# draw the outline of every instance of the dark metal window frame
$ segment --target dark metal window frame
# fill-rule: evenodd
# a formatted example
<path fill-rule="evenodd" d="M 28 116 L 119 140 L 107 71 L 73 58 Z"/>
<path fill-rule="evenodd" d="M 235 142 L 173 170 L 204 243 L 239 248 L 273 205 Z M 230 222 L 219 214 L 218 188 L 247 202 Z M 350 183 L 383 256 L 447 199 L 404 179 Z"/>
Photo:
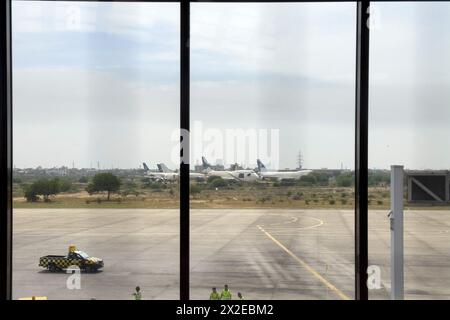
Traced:
<path fill-rule="evenodd" d="M 355 300 L 368 300 L 367 277 L 368 255 L 368 218 L 367 195 L 368 151 L 368 127 L 369 51 L 369 29 L 366 24 L 369 17 L 369 1 L 357 1 L 356 28 L 356 66 L 355 117 Z M 12 75 L 11 52 L 11 0 L 2 0 L 0 6 L 0 133 L 0 193 L 1 197 L 0 206 L 0 300 L 12 300 L 12 147 Z M 190 4 L 197 2 L 231 2 L 229 1 L 194 1 L 182 0 L 176 1 L 164 0 L 160 1 L 144 0 L 110 0 L 106 2 L 169 2 L 180 3 L 180 129 L 189 131 L 190 113 L 190 49 L 189 45 L 190 27 Z M 180 163 L 180 300 L 189 300 L 190 221 L 189 194 L 189 163 Z M 186 145 L 179 155 L 188 158 L 189 150 Z M 254 3 L 275 2 L 273 1 L 241 1 Z M 317 2 L 315 1 L 282 1 L 286 2 Z M 45 0 L 49 1 L 61 1 L 59 0 Z M 72 1 L 84 1 L 82 0 L 68 0 Z"/>

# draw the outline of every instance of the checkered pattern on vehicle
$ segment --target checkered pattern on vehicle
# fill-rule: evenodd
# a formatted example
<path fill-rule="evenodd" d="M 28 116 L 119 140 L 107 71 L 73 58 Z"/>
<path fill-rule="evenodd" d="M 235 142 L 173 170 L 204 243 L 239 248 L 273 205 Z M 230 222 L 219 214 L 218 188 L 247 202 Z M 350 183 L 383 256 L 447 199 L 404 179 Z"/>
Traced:
<path fill-rule="evenodd" d="M 72 265 L 79 266 L 81 265 L 81 260 L 79 259 L 74 259 L 62 258 L 42 257 L 40 260 L 39 266 L 46 267 L 47 267 L 51 264 L 55 264 L 58 268 L 63 269 L 67 268 Z"/>

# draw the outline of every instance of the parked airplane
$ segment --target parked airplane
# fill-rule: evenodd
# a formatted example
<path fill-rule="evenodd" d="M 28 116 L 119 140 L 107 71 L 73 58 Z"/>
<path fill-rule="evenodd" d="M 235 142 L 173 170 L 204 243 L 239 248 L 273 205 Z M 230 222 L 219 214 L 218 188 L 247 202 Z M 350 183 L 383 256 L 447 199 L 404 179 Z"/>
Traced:
<path fill-rule="evenodd" d="M 168 168 L 164 163 L 159 163 L 161 164 L 157 164 L 157 165 L 159 172 L 164 173 L 174 173 L 174 171 Z M 193 172 L 191 172 L 189 173 L 190 179 L 203 180 L 205 179 L 205 174 L 201 173 Z M 178 173 L 177 174 L 178 176 Z"/>
<path fill-rule="evenodd" d="M 161 172 L 161 170 L 158 163 L 159 172 L 150 171 L 149 167 L 147 166 L 145 162 L 143 164 L 144 170 L 149 177 L 154 180 L 169 181 L 173 181 L 177 179 L 178 177 L 178 173 L 174 172 Z"/>
<path fill-rule="evenodd" d="M 265 166 L 260 160 L 261 159 L 257 159 L 257 163 L 259 171 L 259 177 L 262 179 L 269 179 L 280 180 L 287 179 L 285 180 L 294 179 L 300 179 L 301 177 L 306 175 L 312 172 L 312 170 L 308 170 L 286 171 L 268 171 Z"/>
<path fill-rule="evenodd" d="M 213 176 L 217 176 L 222 178 L 223 179 L 227 180 L 246 181 L 254 181 L 258 179 L 259 178 L 257 174 L 252 170 L 245 170 L 225 171 L 213 170 L 211 165 L 208 162 L 205 157 L 202 157 L 202 164 L 204 171 L 208 177 Z"/>
<path fill-rule="evenodd" d="M 170 173 L 174 172 L 174 171 L 170 169 L 163 163 L 159 163 L 158 165 L 157 163 L 158 170 L 159 172 L 166 173 Z"/>

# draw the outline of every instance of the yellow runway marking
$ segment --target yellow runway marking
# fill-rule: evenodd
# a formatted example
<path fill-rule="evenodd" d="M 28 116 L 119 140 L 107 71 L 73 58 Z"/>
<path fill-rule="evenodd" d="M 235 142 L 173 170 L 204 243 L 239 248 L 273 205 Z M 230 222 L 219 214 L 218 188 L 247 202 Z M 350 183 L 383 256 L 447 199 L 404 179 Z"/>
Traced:
<path fill-rule="evenodd" d="M 258 224 L 258 228 L 269 238 L 282 249 L 301 265 L 306 269 L 314 276 L 324 284 L 339 297 L 344 300 L 351 300 L 350 297 L 345 294 L 332 284 L 313 268 L 297 256 L 274 237 L 260 226 Z"/>

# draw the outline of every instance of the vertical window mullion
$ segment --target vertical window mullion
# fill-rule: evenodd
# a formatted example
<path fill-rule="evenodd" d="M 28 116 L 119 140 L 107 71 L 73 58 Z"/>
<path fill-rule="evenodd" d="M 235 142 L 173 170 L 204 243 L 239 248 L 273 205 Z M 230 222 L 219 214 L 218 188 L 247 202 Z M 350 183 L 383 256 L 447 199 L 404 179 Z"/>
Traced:
<path fill-rule="evenodd" d="M 189 196 L 189 136 L 182 133 L 188 133 L 190 128 L 190 50 L 189 46 L 190 26 L 190 1 L 186 0 L 180 2 L 180 81 L 180 126 L 181 140 L 180 161 L 180 300 L 189 300 L 189 271 L 190 249 L 190 219 Z"/>
<path fill-rule="evenodd" d="M 0 300 L 10 300 L 12 287 L 12 118 L 11 95 L 11 28 L 11 0 L 1 1 L 0 8 L 0 30 L 2 30 L 0 37 L 0 61 L 1 65 L 0 86 L 0 142 L 1 146 L 0 157 L 0 192 L 2 199 L 0 202 L 0 260 Z"/>
<path fill-rule="evenodd" d="M 355 154 L 355 300 L 368 300 L 367 278 L 368 256 L 368 148 L 368 109 L 369 53 L 369 28 L 368 23 L 370 1 L 358 1 L 357 6 L 356 73 L 356 101 Z"/>

